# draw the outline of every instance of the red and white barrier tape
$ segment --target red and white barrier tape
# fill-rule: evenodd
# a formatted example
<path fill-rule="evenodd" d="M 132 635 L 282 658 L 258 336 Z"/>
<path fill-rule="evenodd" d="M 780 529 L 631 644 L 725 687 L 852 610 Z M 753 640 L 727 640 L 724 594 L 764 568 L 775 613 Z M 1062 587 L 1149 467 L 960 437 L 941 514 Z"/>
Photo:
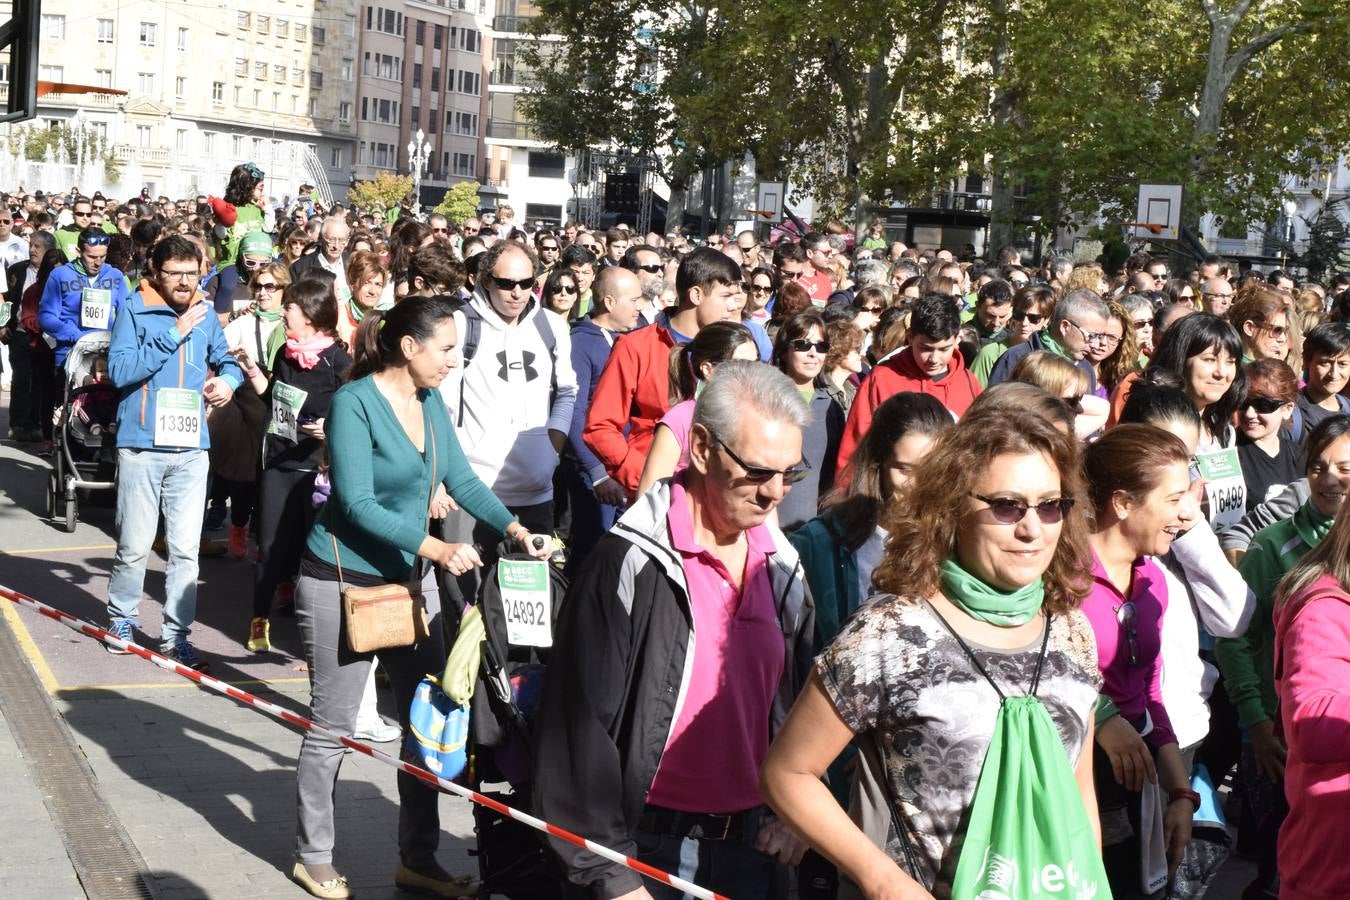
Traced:
<path fill-rule="evenodd" d="M 728 900 L 728 898 L 508 806 L 453 782 L 440 778 L 427 770 L 385 753 L 369 745 L 321 726 L 306 718 L 212 677 L 189 668 L 145 647 L 121 639 L 103 629 L 40 602 L 22 593 L 0 585 L 0 596 L 33 610 L 78 632 L 125 651 L 283 721 L 301 730 L 325 735 L 356 751 L 403 771 L 442 791 L 454 794 L 486 807 L 532 828 L 592 852 L 599 856 L 702 900 Z"/>

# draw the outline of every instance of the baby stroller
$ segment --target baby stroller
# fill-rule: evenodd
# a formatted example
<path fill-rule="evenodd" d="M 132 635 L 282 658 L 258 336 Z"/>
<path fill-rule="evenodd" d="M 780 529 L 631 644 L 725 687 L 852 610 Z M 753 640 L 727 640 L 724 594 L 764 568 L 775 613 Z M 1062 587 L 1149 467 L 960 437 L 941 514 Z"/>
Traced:
<path fill-rule="evenodd" d="M 108 377 L 108 356 L 111 332 L 100 331 L 87 334 L 76 341 L 65 361 L 62 403 L 58 411 L 53 438 L 53 467 L 48 477 L 47 504 L 49 518 L 63 522 L 66 532 L 73 532 L 77 521 L 80 492 L 114 489 L 115 485 L 116 459 L 115 434 L 119 393 Z"/>

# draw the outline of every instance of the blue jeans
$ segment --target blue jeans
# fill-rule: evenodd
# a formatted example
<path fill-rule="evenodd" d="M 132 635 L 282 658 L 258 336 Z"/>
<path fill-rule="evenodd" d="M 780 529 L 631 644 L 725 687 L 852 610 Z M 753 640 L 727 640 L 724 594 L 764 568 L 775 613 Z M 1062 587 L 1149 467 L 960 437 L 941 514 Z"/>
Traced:
<path fill-rule="evenodd" d="M 166 590 L 160 649 L 170 650 L 176 641 L 187 637 L 196 612 L 199 549 L 208 481 L 209 461 L 205 449 L 176 452 L 135 449 L 118 449 L 116 516 L 118 543 L 109 585 L 109 618 L 135 619 L 142 595 L 147 558 L 155 538 L 160 510 L 164 513 L 167 554 Z"/>
<path fill-rule="evenodd" d="M 655 834 L 638 828 L 633 834 L 640 861 L 735 900 L 766 900 L 774 879 L 775 860 L 753 847 L 758 834 L 752 833 L 742 840 L 708 840 Z M 644 886 L 655 900 L 679 900 L 686 895 L 673 888 L 645 878 Z"/>

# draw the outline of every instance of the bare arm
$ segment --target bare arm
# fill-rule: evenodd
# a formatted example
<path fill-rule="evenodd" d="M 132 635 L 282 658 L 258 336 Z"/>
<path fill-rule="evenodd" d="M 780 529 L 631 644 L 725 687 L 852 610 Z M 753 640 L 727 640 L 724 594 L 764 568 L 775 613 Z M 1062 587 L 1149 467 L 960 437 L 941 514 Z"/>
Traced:
<path fill-rule="evenodd" d="M 1079 759 L 1075 769 L 1075 778 L 1097 845 L 1101 846 L 1101 830 L 1099 812 L 1095 789 L 1093 760 L 1094 754 L 1094 735 L 1095 725 L 1093 716 L 1089 715 L 1088 725 Z"/>
<path fill-rule="evenodd" d="M 768 805 L 818 852 L 836 864 L 841 873 L 858 885 L 866 897 L 900 900 L 931 900 L 931 895 L 905 873 L 853 823 L 820 779 L 830 764 L 854 736 L 824 692 L 817 674 L 813 674 L 771 747 L 761 770 L 761 791 Z"/>
<path fill-rule="evenodd" d="M 659 480 L 673 475 L 682 453 L 671 429 L 663 424 L 658 424 L 654 432 L 654 436 L 638 486 L 637 495 L 642 495 Z"/>

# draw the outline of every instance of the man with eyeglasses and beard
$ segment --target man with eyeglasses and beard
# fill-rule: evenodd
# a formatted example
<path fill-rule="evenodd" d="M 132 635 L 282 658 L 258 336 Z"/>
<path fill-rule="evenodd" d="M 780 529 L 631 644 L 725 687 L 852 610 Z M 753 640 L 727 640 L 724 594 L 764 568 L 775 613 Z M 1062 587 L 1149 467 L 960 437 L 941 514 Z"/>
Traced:
<path fill-rule="evenodd" d="M 664 270 L 665 266 L 659 253 L 649 245 L 640 244 L 629 247 L 619 263 L 619 267 L 634 273 L 637 277 L 640 285 L 643 301 L 639 306 L 637 327 L 645 326 L 653 322 L 659 309 L 661 295 L 665 287 Z"/>
<path fill-rule="evenodd" d="M 555 234 L 547 230 L 540 230 L 535 236 L 534 240 L 536 252 L 539 258 L 541 271 L 539 277 L 538 284 L 541 289 L 543 283 L 558 263 L 561 250 L 561 243 Z"/>

